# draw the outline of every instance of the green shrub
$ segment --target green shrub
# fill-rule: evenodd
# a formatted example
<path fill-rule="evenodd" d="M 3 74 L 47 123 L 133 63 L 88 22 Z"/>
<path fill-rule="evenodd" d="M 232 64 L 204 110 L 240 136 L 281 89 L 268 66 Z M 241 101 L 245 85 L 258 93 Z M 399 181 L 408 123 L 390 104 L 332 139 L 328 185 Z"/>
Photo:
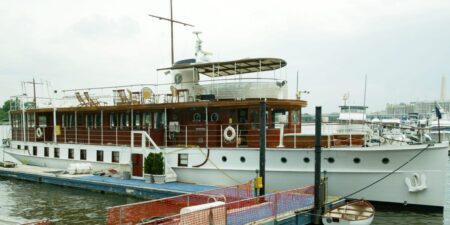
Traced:
<path fill-rule="evenodd" d="M 149 153 L 144 162 L 144 173 L 146 174 L 163 175 L 164 173 L 164 158 L 161 152 L 159 153 Z"/>
<path fill-rule="evenodd" d="M 152 166 L 154 159 L 154 155 L 155 154 L 151 153 L 145 158 L 144 163 L 144 173 L 147 174 L 152 174 Z"/>

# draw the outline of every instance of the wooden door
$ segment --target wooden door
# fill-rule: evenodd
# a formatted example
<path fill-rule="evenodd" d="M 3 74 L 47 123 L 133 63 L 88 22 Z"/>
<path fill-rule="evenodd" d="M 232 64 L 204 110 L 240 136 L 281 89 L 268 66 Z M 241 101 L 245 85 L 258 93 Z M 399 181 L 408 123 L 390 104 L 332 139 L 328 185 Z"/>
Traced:
<path fill-rule="evenodd" d="M 141 154 L 132 154 L 132 176 L 142 177 L 143 175 L 143 155 Z"/>

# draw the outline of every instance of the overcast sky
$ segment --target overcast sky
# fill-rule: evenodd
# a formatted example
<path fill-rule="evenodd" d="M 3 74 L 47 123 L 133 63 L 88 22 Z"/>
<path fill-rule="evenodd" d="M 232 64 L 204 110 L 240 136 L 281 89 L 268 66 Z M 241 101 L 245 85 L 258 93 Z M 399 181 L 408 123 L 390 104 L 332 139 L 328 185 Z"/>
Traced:
<path fill-rule="evenodd" d="M 342 96 L 350 91 L 350 103 L 363 104 L 364 74 L 368 75 L 367 101 L 370 111 L 382 110 L 387 102 L 393 103 L 423 100 L 435 100 L 439 98 L 441 77 L 450 73 L 450 0 L 352 0 L 328 1 L 198 0 L 173 0 L 174 19 L 194 24 L 194 28 L 175 25 L 175 59 L 193 58 L 195 39 L 191 32 L 199 30 L 203 32 L 204 49 L 213 53 L 212 60 L 230 60 L 251 57 L 278 57 L 287 60 L 287 74 L 292 98 L 295 90 L 296 70 L 300 75 L 300 89 L 311 91 L 305 97 L 309 104 L 307 112 L 312 112 L 315 105 L 322 105 L 325 112 L 338 111 L 337 106 L 342 104 Z M 0 102 L 21 92 L 21 81 L 28 81 L 34 78 L 50 81 L 53 89 L 61 90 L 75 88 L 156 82 L 156 68 L 170 66 L 170 28 L 167 22 L 148 17 L 149 13 L 169 17 L 169 0 L 134 1 L 90 0 L 65 1 L 61 0 L 0 0 Z"/>

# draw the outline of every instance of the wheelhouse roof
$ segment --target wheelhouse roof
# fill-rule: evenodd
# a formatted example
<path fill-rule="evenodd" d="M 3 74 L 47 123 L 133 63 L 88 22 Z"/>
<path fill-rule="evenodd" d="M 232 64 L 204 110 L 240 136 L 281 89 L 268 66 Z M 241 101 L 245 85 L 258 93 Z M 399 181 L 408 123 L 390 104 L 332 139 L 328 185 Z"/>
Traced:
<path fill-rule="evenodd" d="M 165 70 L 190 69 L 196 69 L 200 73 L 210 77 L 217 77 L 251 73 L 269 71 L 279 69 L 287 65 L 287 63 L 285 60 L 278 58 L 248 58 L 239 60 L 218 62 L 198 63 L 175 64 L 171 67 L 158 69 L 158 71 Z"/>

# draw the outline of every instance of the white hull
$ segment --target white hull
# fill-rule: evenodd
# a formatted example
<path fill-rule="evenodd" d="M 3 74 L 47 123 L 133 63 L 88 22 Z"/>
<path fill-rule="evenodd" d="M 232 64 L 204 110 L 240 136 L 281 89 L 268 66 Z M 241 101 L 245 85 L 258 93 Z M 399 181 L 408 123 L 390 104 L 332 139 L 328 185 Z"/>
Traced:
<path fill-rule="evenodd" d="M 444 196 L 446 184 L 448 143 L 443 143 L 430 147 L 405 166 L 380 182 L 361 192 L 351 196 L 351 198 L 362 198 L 372 201 L 403 203 L 443 207 L 444 203 Z M 421 151 L 427 145 L 405 145 L 386 147 L 324 149 L 322 155 L 322 169 L 328 176 L 328 191 L 330 195 L 345 196 L 370 184 L 394 170 Z M 259 169 L 259 149 L 228 149 L 224 148 L 210 149 L 209 159 L 205 164 L 207 149 L 189 148 L 166 148 L 165 151 L 168 164 L 176 173 L 178 181 L 210 185 L 227 186 L 245 182 L 255 178 L 257 169 Z M 268 149 L 266 157 L 266 191 L 272 191 L 293 188 L 314 184 L 314 149 Z M 144 153 L 148 150 L 139 148 L 104 146 L 77 145 L 76 149 L 88 149 L 88 156 L 87 160 L 64 159 L 64 148 L 75 146 L 64 144 L 59 146 L 61 150 L 61 159 L 49 157 L 35 156 L 28 155 L 25 150 L 8 149 L 8 153 L 22 162 L 25 160 L 28 164 L 65 169 L 70 162 L 90 162 L 95 170 L 104 169 L 114 167 L 121 170 L 131 170 L 130 153 Z M 107 162 L 107 157 L 103 163 L 95 162 L 95 151 L 103 148 L 106 156 L 111 149 L 121 148 L 120 164 Z M 415 174 L 426 176 L 426 188 L 416 192 L 410 192 L 405 182 L 406 178 L 412 178 Z M 188 167 L 177 166 L 179 154 L 188 154 Z M 382 163 L 385 158 L 390 161 L 386 163 Z M 193 166 L 205 163 L 200 167 Z M 304 162 L 307 157 L 310 162 Z M 12 146 L 18 145 L 15 141 Z M 241 158 L 246 159 L 242 163 Z M 92 148 L 93 154 L 89 153 Z M 356 158 L 360 159 L 358 164 Z M 38 145 L 43 143 L 34 143 Z M 226 161 L 222 160 L 226 157 Z"/>

